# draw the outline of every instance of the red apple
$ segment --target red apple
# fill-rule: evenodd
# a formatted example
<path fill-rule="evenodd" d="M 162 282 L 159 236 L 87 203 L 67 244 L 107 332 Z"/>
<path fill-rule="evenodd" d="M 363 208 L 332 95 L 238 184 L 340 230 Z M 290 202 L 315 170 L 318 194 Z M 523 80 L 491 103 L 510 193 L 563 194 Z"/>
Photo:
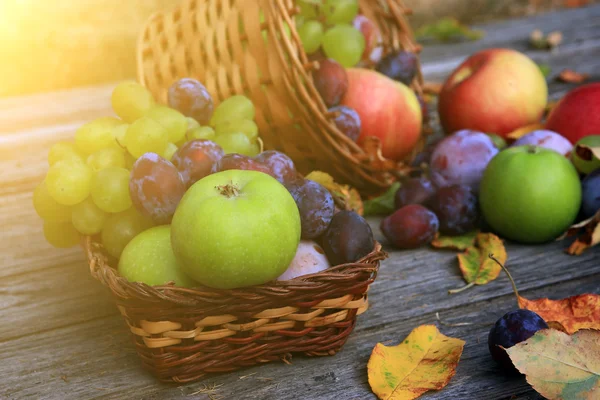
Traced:
<path fill-rule="evenodd" d="M 421 106 L 414 92 L 405 85 L 372 70 L 357 68 L 351 68 L 347 70 L 349 83 L 347 91 L 341 103 L 357 111 L 360 117 L 362 127 L 358 141 L 359 145 L 367 136 L 376 136 L 381 140 L 383 156 L 393 160 L 400 160 L 409 154 L 417 144 L 421 136 L 422 122 Z"/>
<path fill-rule="evenodd" d="M 362 33 L 365 38 L 365 48 L 359 66 L 361 67 L 365 66 L 366 67 L 377 64 L 381 59 L 383 55 L 383 41 L 381 33 L 379 29 L 373 21 L 361 14 L 358 14 L 353 21 L 353 26 Z"/>
<path fill-rule="evenodd" d="M 548 88 L 546 81 L 538 66 L 527 56 L 517 51 L 509 49 L 488 49 L 472 55 L 459 66 L 445 82 L 440 94 L 438 109 L 442 125 L 447 134 L 466 129 L 498 134 L 503 137 L 520 127 L 538 122 L 542 117 L 547 104 Z"/>
<path fill-rule="evenodd" d="M 545 129 L 551 130 L 559 133 L 574 144 L 584 137 L 596 134 L 600 134 L 600 83 L 594 83 L 581 86 L 572 90 L 563 97 L 551 112 L 546 122 Z"/>

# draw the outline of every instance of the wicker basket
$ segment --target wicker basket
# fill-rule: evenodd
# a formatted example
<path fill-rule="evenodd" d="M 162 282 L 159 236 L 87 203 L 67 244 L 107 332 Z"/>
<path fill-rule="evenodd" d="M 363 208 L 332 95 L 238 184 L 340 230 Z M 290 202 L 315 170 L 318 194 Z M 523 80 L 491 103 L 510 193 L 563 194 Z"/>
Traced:
<path fill-rule="evenodd" d="M 111 290 L 114 298 L 131 331 L 137 351 L 144 366 L 163 382 L 188 382 L 196 380 L 208 373 L 232 371 L 244 367 L 277 360 L 285 360 L 295 353 L 311 356 L 333 355 L 341 349 L 355 325 L 356 317 L 368 308 L 367 290 L 378 274 L 379 262 L 388 256 L 377 242 L 373 251 L 358 262 L 333 267 L 323 272 L 286 281 L 234 290 L 220 290 L 203 287 L 190 289 L 172 286 L 151 287 L 145 284 L 128 282 L 112 267 L 101 246 L 88 237 L 83 242 L 92 275 Z"/>
<path fill-rule="evenodd" d="M 145 26 L 138 42 L 138 78 L 160 101 L 165 102 L 167 88 L 177 79 L 184 77 L 195 77 L 205 84 L 217 103 L 233 94 L 244 94 L 252 99 L 257 109 L 256 119 L 266 148 L 283 151 L 295 161 L 299 172 L 306 174 L 313 170 L 322 170 L 330 173 L 338 181 L 350 184 L 364 193 L 379 192 L 395 180 L 403 164 L 382 163 L 376 151 L 366 151 L 348 138 L 336 128 L 312 81 L 311 70 L 318 67 L 318 62 L 311 62 L 303 49 L 292 18 L 297 11 L 293 0 L 184 0 L 177 9 L 153 15 Z M 384 38 L 384 54 L 401 48 L 418 54 L 421 48 L 414 43 L 413 35 L 405 17 L 410 11 L 398 0 L 360 0 L 360 12 L 376 22 Z M 416 92 L 421 93 L 422 76 L 419 72 L 412 85 Z M 409 162 L 422 147 L 422 142 L 404 162 Z"/>

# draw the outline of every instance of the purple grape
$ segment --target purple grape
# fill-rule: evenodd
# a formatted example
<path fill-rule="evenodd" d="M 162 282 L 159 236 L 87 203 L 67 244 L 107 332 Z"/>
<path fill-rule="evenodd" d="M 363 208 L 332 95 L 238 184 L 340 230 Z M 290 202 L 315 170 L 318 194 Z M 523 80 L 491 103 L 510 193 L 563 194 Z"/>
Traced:
<path fill-rule="evenodd" d="M 469 187 L 462 185 L 454 185 L 448 187 L 440 188 L 430 200 L 428 203 L 429 208 L 438 216 L 440 224 L 440 232 L 449 235 L 459 235 L 467 233 L 475 229 L 479 221 L 479 209 L 477 196 Z"/>
<path fill-rule="evenodd" d="M 403 51 L 399 51 L 397 52 L 393 52 L 389 54 L 380 61 L 376 68 L 377 71 L 394 80 L 399 81 L 407 85 L 410 85 L 416 75 L 418 67 L 418 59 L 415 53 Z"/>
<path fill-rule="evenodd" d="M 435 237 L 439 227 L 439 222 L 437 217 L 433 212 L 421 205 L 417 204 L 410 204 L 396 211 L 391 215 L 381 221 L 380 228 L 385 237 L 394 247 L 402 249 L 414 249 L 430 243 Z"/>
<path fill-rule="evenodd" d="M 329 225 L 333 217 L 335 210 L 334 200 L 330 192 L 324 187 L 317 182 L 305 179 L 299 179 L 286 186 L 294 199 L 300 211 L 302 239 L 313 239 L 317 238 L 323 234 Z"/>
<path fill-rule="evenodd" d="M 375 244 L 372 229 L 366 220 L 355 212 L 344 210 L 335 214 L 330 223 L 322 238 L 322 246 L 332 266 L 356 262 L 373 251 Z"/>
<path fill-rule="evenodd" d="M 338 105 L 345 94 L 349 85 L 347 73 L 344 67 L 334 60 L 332 59 L 327 59 L 319 61 L 320 67 L 312 73 L 315 86 L 327 107 L 332 107 Z"/>
<path fill-rule="evenodd" d="M 346 106 L 337 106 L 328 110 L 331 112 L 335 112 L 339 113 L 337 117 L 334 120 L 337 128 L 348 137 L 352 140 L 356 142 L 360 136 L 361 130 L 361 122 L 359 114 L 351 108 Z"/>
<path fill-rule="evenodd" d="M 513 373 L 517 371 L 507 353 L 504 349 L 509 348 L 532 337 L 537 331 L 548 328 L 547 323 L 535 312 L 523 309 L 509 312 L 499 319 L 492 328 L 488 336 L 488 346 L 492 358 L 508 372 Z"/>
<path fill-rule="evenodd" d="M 600 169 L 597 169 L 585 177 L 582 183 L 583 198 L 581 211 L 584 219 L 592 218 L 600 209 Z"/>
<path fill-rule="evenodd" d="M 398 209 L 410 204 L 426 204 L 429 199 L 435 194 L 436 190 L 431 181 L 422 177 L 417 178 L 412 178 L 402 182 L 401 186 L 395 196 L 395 208 Z"/>

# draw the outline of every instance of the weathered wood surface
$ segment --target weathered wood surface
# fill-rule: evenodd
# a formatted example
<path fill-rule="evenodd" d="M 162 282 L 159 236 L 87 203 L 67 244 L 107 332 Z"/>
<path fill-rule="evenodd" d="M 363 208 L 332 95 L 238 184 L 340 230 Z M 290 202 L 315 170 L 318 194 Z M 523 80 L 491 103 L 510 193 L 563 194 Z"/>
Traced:
<path fill-rule="evenodd" d="M 457 374 L 445 390 L 424 395 L 428 399 L 539 399 L 523 379 L 504 377 L 491 360 L 487 348 L 487 334 L 491 325 L 499 316 L 517 306 L 508 281 L 503 275 L 491 283 L 451 297 L 446 291 L 463 285 L 453 253 L 424 249 L 413 251 L 392 251 L 370 291 L 371 309 L 359 318 L 358 326 L 341 353 L 333 357 L 313 358 L 294 357 L 291 365 L 275 363 L 222 375 L 211 376 L 200 382 L 181 386 L 160 384 L 141 369 L 127 330 L 107 290 L 91 278 L 80 250 L 55 250 L 44 242 L 40 221 L 31 207 L 31 192 L 46 171 L 46 151 L 53 142 L 70 137 L 82 122 L 109 113 L 109 96 L 112 85 L 51 94 L 0 100 L 0 251 L 2 262 L 0 280 L 0 399 L 129 399 L 209 398 L 201 389 L 217 385 L 215 398 L 232 399 L 374 399 L 367 382 L 366 363 L 375 343 L 396 344 L 419 324 L 437 324 L 445 334 L 462 338 L 467 342 Z M 464 57 L 477 49 L 493 46 L 506 46 L 529 52 L 534 59 L 550 64 L 556 73 L 568 67 L 600 77 L 600 5 L 583 9 L 485 26 L 487 37 L 480 42 L 429 47 L 424 50 L 425 75 L 432 80 L 442 80 Z M 509 265 L 524 296 L 531 298 L 543 297 L 560 298 L 587 292 L 600 293 L 600 248 L 596 248 L 579 257 L 566 256 L 563 251 L 568 241 L 540 246 L 508 245 Z M 546 30 L 561 29 L 565 35 L 565 42 L 557 52 L 530 51 L 525 44 L 529 31 L 538 27 Z M 555 99 L 574 85 L 551 83 L 552 94 Z M 467 322 L 473 324 L 454 328 L 445 323 Z M 377 219 L 371 219 L 373 227 L 382 241 Z"/>

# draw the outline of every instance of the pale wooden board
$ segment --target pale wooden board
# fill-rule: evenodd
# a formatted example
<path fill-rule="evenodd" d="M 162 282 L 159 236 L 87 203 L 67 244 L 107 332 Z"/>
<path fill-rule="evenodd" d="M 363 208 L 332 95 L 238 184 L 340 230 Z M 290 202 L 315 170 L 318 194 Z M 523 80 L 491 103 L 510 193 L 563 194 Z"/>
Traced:
<path fill-rule="evenodd" d="M 371 309 L 359 319 L 357 327 L 342 352 L 333 357 L 310 359 L 295 356 L 292 366 L 276 363 L 211 377 L 197 383 L 180 386 L 159 384 L 141 368 L 124 323 L 118 314 L 107 290 L 91 278 L 80 249 L 57 250 L 44 243 L 40 221 L 31 207 L 31 192 L 47 170 L 46 155 L 51 143 L 71 137 L 78 126 L 96 117 L 110 114 L 110 91 L 114 84 L 48 94 L 0 100 L 0 251 L 2 263 L 0 270 L 0 377 L 0 399 L 42 398 L 61 399 L 111 398 L 118 399 L 209 398 L 197 392 L 205 385 L 222 385 L 217 392 L 227 399 L 372 399 L 366 379 L 366 362 L 376 342 L 395 344 L 422 323 L 436 323 L 436 311 L 445 321 L 484 324 L 457 328 L 439 325 L 445 334 L 462 338 L 468 342 L 456 376 L 445 390 L 423 396 L 430 399 L 507 399 L 514 395 L 519 399 L 538 399 L 523 379 L 503 377 L 490 359 L 486 346 L 486 336 L 492 322 L 504 313 L 516 307 L 507 278 L 502 275 L 494 282 L 451 297 L 446 290 L 463 285 L 453 252 L 437 252 L 426 249 L 405 252 L 391 251 L 370 291 Z M 428 80 L 442 79 L 467 55 L 480 48 L 503 45 L 527 51 L 525 41 L 529 32 L 536 26 L 546 30 L 561 29 L 565 34 L 565 43 L 558 52 L 528 51 L 534 59 L 550 64 L 556 74 L 566 67 L 593 74 L 600 81 L 600 6 L 525 20 L 505 22 L 486 26 L 487 36 L 482 42 L 427 47 L 423 56 Z M 596 248 L 579 257 L 571 257 L 562 253 L 569 241 L 541 246 L 509 245 L 509 265 L 524 296 L 559 298 L 586 292 L 600 293 L 600 249 Z M 552 97 L 557 98 L 574 85 L 551 82 Z M 372 227 L 382 241 L 377 219 L 371 219 Z"/>

